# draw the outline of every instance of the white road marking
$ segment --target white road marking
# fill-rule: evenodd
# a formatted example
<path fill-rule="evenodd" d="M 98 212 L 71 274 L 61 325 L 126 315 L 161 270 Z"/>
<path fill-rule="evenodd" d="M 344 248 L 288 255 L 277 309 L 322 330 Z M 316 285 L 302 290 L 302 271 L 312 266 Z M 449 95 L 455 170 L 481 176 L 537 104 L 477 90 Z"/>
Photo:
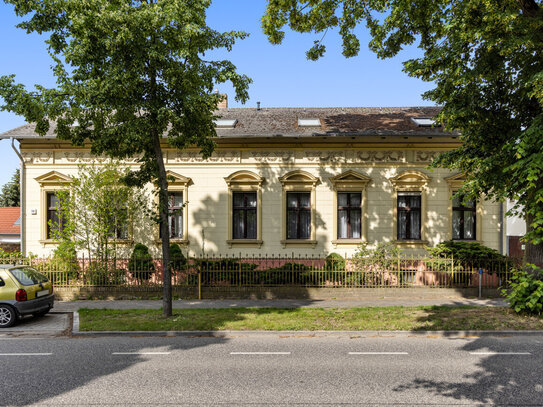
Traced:
<path fill-rule="evenodd" d="M 531 353 L 529 352 L 470 352 L 471 355 L 531 355 Z"/>
<path fill-rule="evenodd" d="M 50 356 L 53 354 L 51 353 L 0 353 L 0 356 Z"/>
<path fill-rule="evenodd" d="M 112 355 L 169 355 L 172 353 L 170 352 L 113 352 Z"/>
<path fill-rule="evenodd" d="M 408 352 L 349 352 L 349 355 L 408 355 Z"/>
<path fill-rule="evenodd" d="M 231 355 L 289 355 L 292 353 L 290 352 L 230 352 Z"/>

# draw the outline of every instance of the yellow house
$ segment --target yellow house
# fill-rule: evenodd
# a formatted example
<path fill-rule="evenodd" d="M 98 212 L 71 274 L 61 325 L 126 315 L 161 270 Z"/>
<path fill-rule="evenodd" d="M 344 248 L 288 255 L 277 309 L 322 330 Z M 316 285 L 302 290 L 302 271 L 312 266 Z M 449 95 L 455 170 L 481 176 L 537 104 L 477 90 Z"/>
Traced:
<path fill-rule="evenodd" d="M 185 205 L 180 215 L 171 219 L 171 239 L 180 243 L 189 254 L 293 255 L 323 256 L 331 252 L 351 255 L 360 242 L 393 242 L 408 252 L 419 252 L 442 241 L 452 239 L 477 241 L 503 252 L 504 230 L 501 203 L 480 200 L 473 204 L 450 198 L 463 182 L 462 175 L 444 169 L 430 170 L 428 166 L 436 154 L 459 146 L 458 134 L 445 132 L 430 119 L 439 111 L 436 107 L 369 108 L 228 108 L 224 106 L 217 113 L 222 117 L 216 121 L 217 149 L 211 158 L 203 160 L 196 149 L 176 150 L 164 144 L 167 171 L 176 180 L 170 184 L 172 206 Z M 91 156 L 88 148 L 78 148 L 56 139 L 53 130 L 43 138 L 35 134 L 33 125 L 28 124 L 1 134 L 0 138 L 11 138 L 19 140 L 22 165 L 23 213 L 22 224 L 24 252 L 48 256 L 55 245 L 48 229 L 48 220 L 55 216 L 55 191 L 77 174 L 78 165 L 104 159 Z M 141 235 L 130 235 L 125 238 L 126 248 L 139 241 L 158 252 L 160 242 L 155 231 Z M 124 161 L 127 166 L 137 165 L 134 159 Z"/>

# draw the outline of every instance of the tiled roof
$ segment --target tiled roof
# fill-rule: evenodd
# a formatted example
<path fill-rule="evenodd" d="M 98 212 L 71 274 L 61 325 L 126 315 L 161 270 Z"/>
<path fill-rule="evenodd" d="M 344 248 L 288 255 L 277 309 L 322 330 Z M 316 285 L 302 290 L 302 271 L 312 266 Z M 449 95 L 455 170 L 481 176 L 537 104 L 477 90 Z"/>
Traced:
<path fill-rule="evenodd" d="M 431 118 L 439 112 L 439 107 L 334 107 L 330 108 L 265 108 L 258 110 L 254 108 L 243 108 L 221 109 L 215 113 L 223 119 L 237 120 L 234 128 L 216 128 L 218 137 L 281 137 L 332 136 L 373 136 L 377 135 L 428 136 L 450 135 L 450 133 L 445 133 L 441 127 L 418 127 L 411 118 Z M 0 134 L 0 138 L 39 138 L 34 129 L 34 124 L 27 124 Z M 298 127 L 298 119 L 319 119 L 321 125 L 317 127 Z M 53 125 L 45 138 L 55 138 Z"/>
<path fill-rule="evenodd" d="M 16 222 L 20 219 L 20 207 L 0 207 L 0 234 L 20 234 L 20 222 Z"/>

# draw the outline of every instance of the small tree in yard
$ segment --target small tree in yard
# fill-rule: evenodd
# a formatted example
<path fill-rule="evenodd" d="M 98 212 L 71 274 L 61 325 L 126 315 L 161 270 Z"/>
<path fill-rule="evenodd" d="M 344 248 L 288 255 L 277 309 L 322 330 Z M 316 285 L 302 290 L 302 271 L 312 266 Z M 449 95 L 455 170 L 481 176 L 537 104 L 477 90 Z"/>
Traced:
<path fill-rule="evenodd" d="M 141 186 L 149 182 L 157 184 L 159 197 L 158 216 L 162 235 L 163 312 L 165 316 L 172 316 L 172 300 L 168 224 L 168 185 L 162 150 L 166 142 L 173 148 L 199 147 L 204 157 L 208 157 L 214 149 L 214 114 L 221 96 L 212 92 L 215 84 L 230 81 L 236 90 L 236 100 L 246 101 L 250 79 L 237 73 L 234 65 L 228 61 L 212 61 L 204 59 L 203 55 L 217 48 L 231 49 L 236 40 L 245 37 L 245 33 L 237 32 L 219 33 L 206 25 L 206 12 L 211 0 L 138 0 L 129 2 L 118 0 L 4 0 L 14 5 L 16 14 L 28 18 L 18 26 L 30 33 L 48 34 L 47 47 L 55 62 L 54 71 L 58 84 L 56 89 L 47 89 L 38 85 L 34 93 L 15 83 L 13 76 L 0 77 L 0 96 L 6 101 L 2 108 L 24 116 L 28 122 L 36 123 L 35 131 L 42 136 L 52 128 L 58 138 L 79 145 L 90 142 L 92 154 L 105 153 L 116 158 L 139 157 L 140 169 L 126 176 L 127 183 Z"/>
<path fill-rule="evenodd" d="M 89 259 L 94 259 L 93 270 L 97 273 L 106 273 L 110 271 L 110 261 L 116 262 L 119 240 L 127 239 L 131 230 L 144 228 L 149 216 L 148 199 L 141 189 L 125 185 L 120 181 L 126 176 L 128 169 L 122 169 L 117 163 L 106 163 L 98 165 L 80 165 L 77 177 L 62 190 L 55 192 L 58 199 L 57 211 L 59 215 L 57 221 L 50 221 L 50 229 L 54 239 L 60 242 L 54 253 L 55 258 L 67 262 L 75 262 L 77 249 L 84 251 Z"/>

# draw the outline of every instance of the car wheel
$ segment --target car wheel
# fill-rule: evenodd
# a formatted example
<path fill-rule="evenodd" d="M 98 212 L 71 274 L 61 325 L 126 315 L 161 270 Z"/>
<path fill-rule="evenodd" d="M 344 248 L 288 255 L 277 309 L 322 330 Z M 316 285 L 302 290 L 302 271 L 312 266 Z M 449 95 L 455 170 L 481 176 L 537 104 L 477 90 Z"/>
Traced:
<path fill-rule="evenodd" d="M 0 328 L 7 328 L 12 326 L 16 323 L 17 319 L 17 316 L 14 309 L 8 305 L 0 304 Z"/>

